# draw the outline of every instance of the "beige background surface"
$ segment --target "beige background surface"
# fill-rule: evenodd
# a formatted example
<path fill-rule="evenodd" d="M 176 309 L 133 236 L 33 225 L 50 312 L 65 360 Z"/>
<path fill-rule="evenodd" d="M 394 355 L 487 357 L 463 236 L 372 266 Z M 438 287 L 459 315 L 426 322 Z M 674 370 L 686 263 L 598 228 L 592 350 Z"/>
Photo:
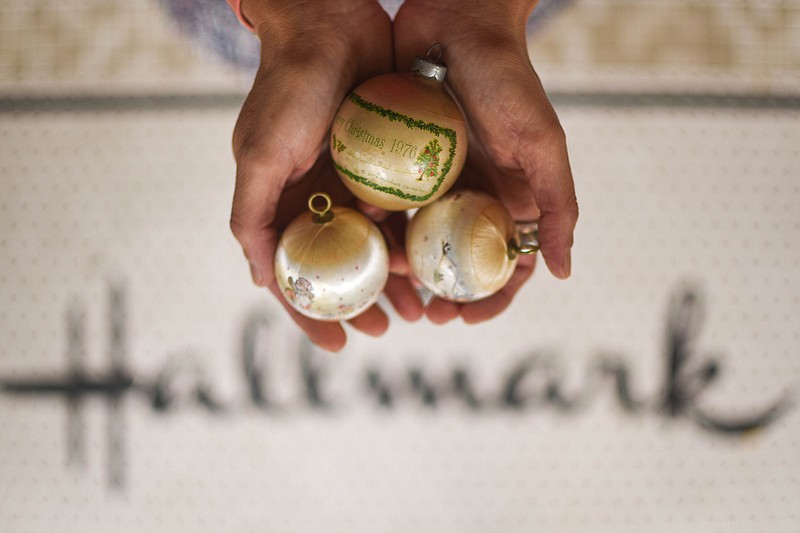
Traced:
<path fill-rule="evenodd" d="M 531 55 L 546 84 L 553 90 L 649 90 L 735 92 L 797 93 L 800 86 L 800 4 L 792 0 L 576 0 L 529 36 Z M 238 90 L 249 85 L 248 78 L 209 56 L 208 52 L 180 36 L 175 23 L 165 18 L 166 10 L 153 0 L 128 2 L 121 0 L 32 0 L 24 3 L 0 1 L 0 89 L 3 93 L 76 91 L 81 92 L 133 91 L 189 93 Z"/>
<path fill-rule="evenodd" d="M 471 532 L 499 531 L 608 532 L 796 532 L 800 526 L 800 410 L 795 406 L 800 375 L 800 107 L 795 99 L 663 99 L 619 98 L 620 92 L 797 94 L 797 2 L 577 2 L 532 39 L 533 56 L 548 88 L 596 94 L 585 101 L 563 99 L 558 111 L 568 136 L 582 215 L 576 235 L 573 279 L 559 283 L 541 268 L 505 314 L 484 326 L 405 324 L 395 318 L 387 336 L 377 340 L 354 333 L 345 352 L 333 357 L 310 348 L 267 294 L 252 287 L 240 252 L 227 227 L 234 172 L 229 141 L 245 76 L 204 55 L 150 2 L 48 2 L 0 3 L 0 488 L 0 532 L 78 531 Z M 42 95 L 231 94 L 232 98 L 44 101 L 10 97 Z M 669 355 L 680 340 L 685 360 L 676 381 L 688 395 L 671 416 L 666 406 Z M 761 430 L 725 433 L 704 424 L 703 416 L 727 422 L 754 418 L 775 404 L 783 406 Z M 631 403 L 620 402 L 608 367 L 626 368 Z M 714 363 L 717 376 L 709 386 L 698 385 L 698 374 Z M 675 308 L 691 294 L 696 305 Z"/>

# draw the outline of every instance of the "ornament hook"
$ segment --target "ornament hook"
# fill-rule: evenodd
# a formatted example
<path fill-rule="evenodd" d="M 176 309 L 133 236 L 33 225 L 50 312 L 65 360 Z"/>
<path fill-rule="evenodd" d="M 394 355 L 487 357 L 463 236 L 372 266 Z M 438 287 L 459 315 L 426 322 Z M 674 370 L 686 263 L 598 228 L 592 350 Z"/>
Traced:
<path fill-rule="evenodd" d="M 439 63 L 443 56 L 444 46 L 439 42 L 434 42 L 428 50 L 426 54 L 426 59 L 431 62 L 435 63 Z M 435 58 L 434 54 L 435 52 Z"/>
<path fill-rule="evenodd" d="M 308 204 L 309 210 L 313 213 L 312 218 L 313 223 L 322 224 L 329 222 L 333 219 L 333 212 L 331 211 L 332 201 L 331 196 L 324 192 L 316 192 L 309 197 Z M 321 210 L 315 207 L 315 201 L 321 198 L 324 202 L 324 206 Z"/>
<path fill-rule="evenodd" d="M 538 230 L 538 220 L 530 221 L 516 221 L 517 238 L 510 239 L 507 244 L 508 248 L 507 252 L 509 259 L 514 259 L 519 255 L 533 254 L 539 251 Z"/>
<path fill-rule="evenodd" d="M 444 48 L 442 44 L 437 42 L 432 45 L 428 50 L 426 59 L 417 56 L 412 64 L 411 71 L 424 78 L 430 79 L 434 79 L 440 82 L 444 81 L 447 69 L 443 64 L 439 63 L 443 55 Z"/>

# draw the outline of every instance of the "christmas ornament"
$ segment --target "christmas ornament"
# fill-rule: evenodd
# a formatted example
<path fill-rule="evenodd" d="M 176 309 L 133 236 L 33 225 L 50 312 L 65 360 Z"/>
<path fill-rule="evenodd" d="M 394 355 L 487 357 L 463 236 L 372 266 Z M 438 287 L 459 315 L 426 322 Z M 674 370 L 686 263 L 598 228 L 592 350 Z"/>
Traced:
<path fill-rule="evenodd" d="M 416 58 L 411 72 L 387 74 L 373 78 L 360 85 L 347 97 L 335 116 L 331 133 L 331 150 L 336 170 L 347 187 L 360 199 L 378 207 L 390 210 L 404 210 L 429 204 L 445 193 L 452 185 L 461 171 L 467 152 L 467 133 L 464 118 L 455 102 L 443 87 L 446 67 L 437 62 L 442 52 L 441 45 L 435 45 L 429 50 L 428 59 Z M 437 51 L 439 56 L 434 59 L 431 55 Z"/>
<path fill-rule="evenodd" d="M 301 214 L 284 231 L 277 248 L 275 258 L 275 273 L 278 285 L 286 299 L 298 312 L 315 319 L 329 321 L 347 320 L 361 314 L 377 300 L 388 278 L 388 250 L 380 230 L 367 218 L 358 211 L 343 207 L 332 207 L 330 195 L 315 192 L 308 200 L 310 213 Z"/>
<path fill-rule="evenodd" d="M 535 222 L 516 225 L 505 207 L 492 197 L 484 193 L 468 190 L 463 190 L 446 195 L 438 201 L 419 210 L 410 221 L 407 232 L 407 255 L 413 273 L 426 288 L 441 298 L 459 302 L 471 302 L 490 296 L 505 286 L 513 273 L 519 254 L 535 253 L 538 249 Z"/>

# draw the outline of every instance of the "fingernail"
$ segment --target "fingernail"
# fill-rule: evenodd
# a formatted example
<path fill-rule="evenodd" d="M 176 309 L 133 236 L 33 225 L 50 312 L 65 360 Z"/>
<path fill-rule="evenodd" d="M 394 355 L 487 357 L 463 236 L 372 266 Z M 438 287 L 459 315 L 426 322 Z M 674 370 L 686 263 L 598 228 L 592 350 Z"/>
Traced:
<path fill-rule="evenodd" d="M 263 286 L 263 276 L 258 266 L 252 262 L 249 263 L 250 270 L 253 282 L 258 286 Z"/>
<path fill-rule="evenodd" d="M 562 272 L 562 279 L 568 278 L 571 274 L 571 251 L 568 250 L 562 262 L 561 270 Z"/>

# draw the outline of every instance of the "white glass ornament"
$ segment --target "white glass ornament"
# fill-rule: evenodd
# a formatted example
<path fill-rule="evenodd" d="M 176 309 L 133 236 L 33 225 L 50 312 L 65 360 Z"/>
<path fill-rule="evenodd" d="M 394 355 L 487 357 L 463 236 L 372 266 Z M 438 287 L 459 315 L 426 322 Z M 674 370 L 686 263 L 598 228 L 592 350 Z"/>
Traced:
<path fill-rule="evenodd" d="M 410 221 L 407 232 L 406 249 L 412 272 L 423 286 L 439 297 L 456 302 L 470 302 L 485 298 L 495 293 L 505 285 L 513 274 L 519 254 L 534 253 L 538 248 L 535 239 L 535 226 L 528 223 L 523 246 L 517 239 L 517 227 L 505 207 L 488 194 L 470 190 L 462 190 L 445 195 L 438 201 L 419 210 Z"/>
<path fill-rule="evenodd" d="M 443 195 L 453 184 L 461 171 L 467 154 L 467 133 L 464 118 L 458 106 L 443 86 L 446 68 L 431 57 L 431 52 L 438 49 L 441 57 L 441 45 L 433 45 L 427 60 L 417 57 L 411 72 L 385 74 L 368 80 L 359 86 L 346 98 L 334 118 L 331 133 L 331 151 L 337 173 L 354 195 L 365 202 L 387 210 L 405 210 L 427 205 Z"/>
<path fill-rule="evenodd" d="M 346 320 L 359 315 L 375 303 L 384 288 L 389 273 L 388 250 L 380 230 L 366 217 L 356 210 L 332 205 L 330 197 L 324 193 L 314 193 L 309 200 L 309 212 L 298 216 L 284 231 L 275 253 L 275 277 L 284 297 L 294 308 L 305 316 L 324 321 Z M 321 208 L 314 204 L 324 202 Z"/>

